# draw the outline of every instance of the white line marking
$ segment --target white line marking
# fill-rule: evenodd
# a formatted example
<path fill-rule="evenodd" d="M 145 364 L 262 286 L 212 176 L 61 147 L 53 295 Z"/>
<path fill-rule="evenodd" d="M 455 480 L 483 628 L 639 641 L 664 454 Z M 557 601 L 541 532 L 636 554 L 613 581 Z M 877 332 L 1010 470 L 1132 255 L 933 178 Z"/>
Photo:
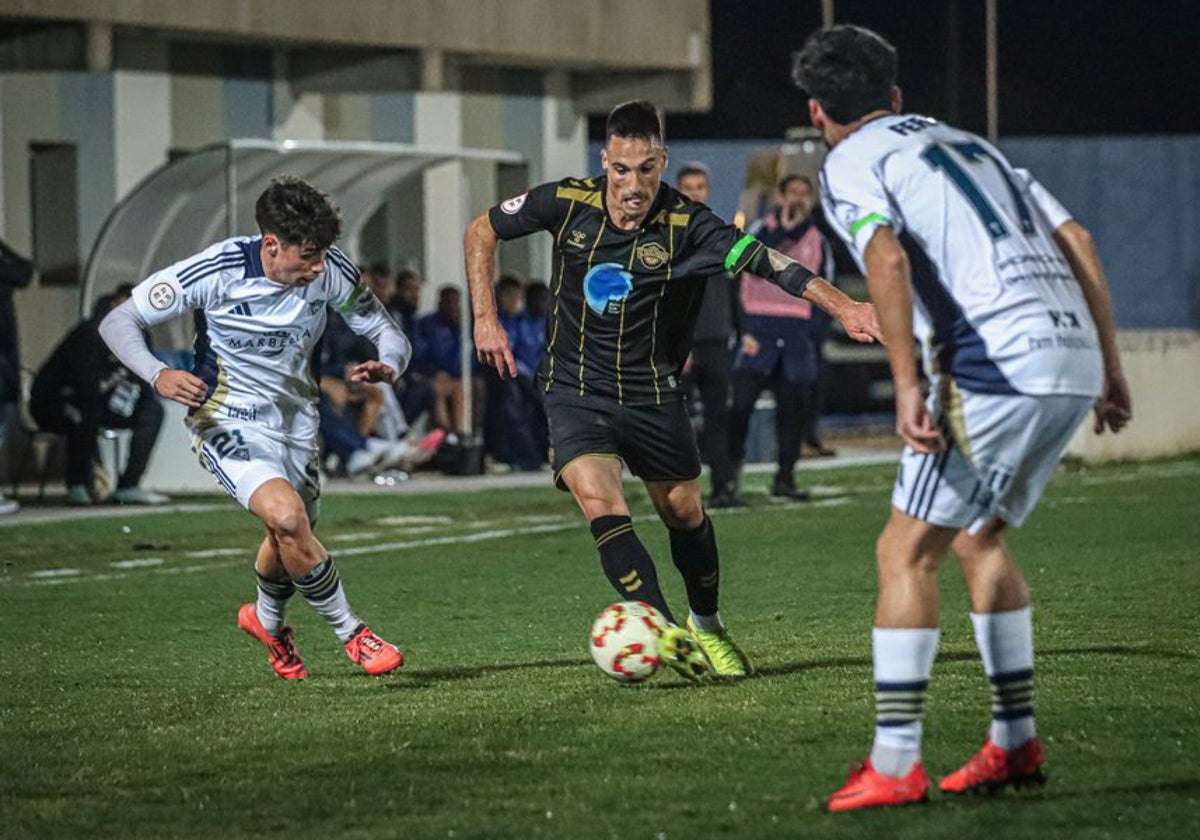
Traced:
<path fill-rule="evenodd" d="M 48 569 L 35 571 L 30 573 L 30 577 L 46 579 L 77 576 L 82 574 L 82 570 L 71 568 L 61 568 L 57 569 Z"/>
<path fill-rule="evenodd" d="M 163 558 L 155 557 L 148 557 L 146 558 L 139 558 L 109 563 L 113 568 L 122 569 L 130 569 L 146 567 L 159 566 L 165 562 Z"/>
<path fill-rule="evenodd" d="M 415 525 L 438 524 L 453 524 L 453 518 L 448 516 L 399 515 L 380 518 L 376 522 L 382 525 Z"/>
<path fill-rule="evenodd" d="M 250 554 L 252 550 L 244 548 L 213 548 L 215 549 L 197 550 L 184 552 L 184 556 L 194 558 L 201 558 Z"/>

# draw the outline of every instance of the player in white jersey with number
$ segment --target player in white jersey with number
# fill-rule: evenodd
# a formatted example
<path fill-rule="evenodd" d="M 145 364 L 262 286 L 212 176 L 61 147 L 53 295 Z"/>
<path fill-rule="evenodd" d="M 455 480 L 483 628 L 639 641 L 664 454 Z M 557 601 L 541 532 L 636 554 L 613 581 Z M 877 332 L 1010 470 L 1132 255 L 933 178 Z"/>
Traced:
<path fill-rule="evenodd" d="M 375 341 L 380 359 L 358 365 L 351 379 L 366 382 L 394 382 L 410 358 L 409 342 L 360 279 L 353 262 L 333 244 L 342 230 L 340 216 L 327 197 L 303 180 L 285 177 L 274 180 L 255 203 L 259 236 L 231 238 L 151 275 L 135 288 L 132 299 L 113 311 L 100 326 L 102 336 L 121 361 L 166 397 L 190 407 L 187 424 L 194 437 L 193 450 L 223 488 L 262 521 L 267 531 L 256 556 L 257 600 L 241 605 L 237 624 L 266 646 L 274 670 L 286 680 L 307 677 L 307 670 L 295 647 L 292 628 L 283 623 L 284 606 L 296 590 L 330 623 L 350 658 L 372 674 L 383 674 L 403 664 L 401 651 L 372 632 L 351 609 L 332 558 L 311 531 L 319 513 L 317 385 L 309 371 L 312 352 L 325 327 L 327 308 L 335 308 L 355 331 Z M 195 368 L 190 372 L 170 368 L 150 354 L 142 330 L 193 310 L 197 325 Z"/>
<path fill-rule="evenodd" d="M 871 755 L 828 800 L 831 811 L 925 800 L 930 785 L 920 755 L 924 697 L 938 643 L 940 607 L 935 567 L 948 550 L 957 556 L 969 590 L 976 637 L 992 690 L 992 723 L 984 745 L 967 763 L 940 781 L 942 792 L 980 792 L 1043 781 L 1044 749 L 1035 732 L 1032 699 L 1033 649 L 1029 588 L 1005 543 L 1007 525 L 1020 525 L 1035 505 L 1070 438 L 1090 409 L 1095 409 L 1095 431 L 1118 430 L 1131 418 L 1131 399 L 1121 368 L 1107 283 L 1090 236 L 1049 193 L 980 138 L 921 116 L 902 115 L 895 49 L 874 32 L 849 25 L 814 33 L 795 60 L 794 80 L 808 95 L 810 116 L 830 149 L 819 180 L 826 215 L 863 268 L 883 329 L 896 390 L 897 429 L 905 442 L 889 518 L 877 542 L 879 592 L 872 640 L 876 699 L 876 735 Z M 922 397 L 915 361 L 914 333 L 919 339 L 931 393 Z"/>

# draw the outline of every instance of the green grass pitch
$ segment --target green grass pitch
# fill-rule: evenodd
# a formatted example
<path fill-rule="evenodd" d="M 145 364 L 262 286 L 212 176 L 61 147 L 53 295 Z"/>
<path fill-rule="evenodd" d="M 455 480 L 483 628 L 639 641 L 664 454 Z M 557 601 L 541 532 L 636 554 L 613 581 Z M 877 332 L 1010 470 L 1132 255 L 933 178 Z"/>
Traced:
<path fill-rule="evenodd" d="M 772 505 L 760 488 L 749 511 L 714 514 L 723 557 L 723 614 L 763 674 L 741 683 L 689 687 L 666 673 L 638 687 L 619 687 L 592 666 L 585 647 L 590 619 L 613 597 L 598 567 L 588 531 L 569 497 L 548 487 L 434 495 L 327 496 L 319 533 L 337 558 L 351 601 L 373 628 L 406 649 L 407 667 L 380 679 L 358 672 L 321 620 L 297 597 L 288 615 L 313 676 L 298 684 L 275 678 L 262 649 L 234 625 L 235 610 L 254 592 L 250 558 L 259 533 L 254 519 L 224 498 L 200 498 L 201 510 L 0 528 L 0 837 L 11 838 L 712 837 L 1200 837 L 1200 457 L 1140 464 L 1059 471 L 1031 521 L 1010 540 L 1034 588 L 1039 728 L 1050 754 L 1046 789 L 988 800 L 933 797 L 927 806 L 830 816 L 820 804 L 870 746 L 872 715 L 869 636 L 874 596 L 873 543 L 887 508 L 893 468 L 869 467 L 805 474 L 818 485 L 814 504 Z M 988 718 L 988 691 L 974 647 L 961 578 L 950 559 L 942 565 L 943 636 L 927 705 L 925 763 L 935 777 L 953 769 L 981 743 Z M 629 485 L 639 531 L 656 558 L 673 604 L 682 605 L 682 589 L 643 491 Z"/>

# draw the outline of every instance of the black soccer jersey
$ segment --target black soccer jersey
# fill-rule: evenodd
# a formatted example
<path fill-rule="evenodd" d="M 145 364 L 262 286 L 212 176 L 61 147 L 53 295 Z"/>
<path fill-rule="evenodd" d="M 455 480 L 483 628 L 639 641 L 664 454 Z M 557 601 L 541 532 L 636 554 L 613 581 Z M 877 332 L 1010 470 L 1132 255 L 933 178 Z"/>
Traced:
<path fill-rule="evenodd" d="M 763 247 L 717 216 L 705 205 L 694 202 L 664 182 L 641 228 L 626 231 L 614 227 L 605 208 L 606 177 L 570 179 L 538 186 L 489 209 L 489 222 L 500 239 L 507 240 L 544 230 L 554 235 L 552 301 L 547 317 L 546 346 L 539 369 L 539 380 L 545 391 L 608 396 L 625 403 L 658 403 L 683 397 L 678 375 L 690 348 L 692 335 L 707 277 L 725 269 L 740 271 Z"/>

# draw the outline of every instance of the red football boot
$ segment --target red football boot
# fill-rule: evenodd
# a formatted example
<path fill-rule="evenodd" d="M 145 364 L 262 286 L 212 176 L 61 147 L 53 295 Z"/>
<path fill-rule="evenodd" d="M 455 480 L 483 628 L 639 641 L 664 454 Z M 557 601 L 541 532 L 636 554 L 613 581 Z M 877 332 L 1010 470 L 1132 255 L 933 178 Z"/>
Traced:
<path fill-rule="evenodd" d="M 980 750 L 961 767 L 943 778 L 938 786 L 942 792 L 958 794 L 975 793 L 989 795 L 999 793 L 1007 785 L 1019 788 L 1044 785 L 1046 778 L 1041 768 L 1048 756 L 1040 740 L 1035 735 L 1019 747 L 1011 750 L 1005 750 L 995 744 L 988 738 Z"/>
<path fill-rule="evenodd" d="M 285 625 L 278 637 L 267 632 L 257 617 L 255 602 L 248 602 L 240 606 L 237 617 L 237 622 L 240 627 L 260 642 L 267 648 L 271 665 L 278 675 L 285 679 L 300 679 L 309 676 L 306 667 L 295 647 L 293 628 Z"/>
<path fill-rule="evenodd" d="M 869 807 L 904 805 L 927 801 L 930 782 L 922 763 L 917 761 L 904 777 L 895 777 L 878 772 L 872 767 L 869 756 L 864 762 L 853 769 L 843 787 L 829 795 L 827 804 L 830 811 L 843 811 Z"/>

